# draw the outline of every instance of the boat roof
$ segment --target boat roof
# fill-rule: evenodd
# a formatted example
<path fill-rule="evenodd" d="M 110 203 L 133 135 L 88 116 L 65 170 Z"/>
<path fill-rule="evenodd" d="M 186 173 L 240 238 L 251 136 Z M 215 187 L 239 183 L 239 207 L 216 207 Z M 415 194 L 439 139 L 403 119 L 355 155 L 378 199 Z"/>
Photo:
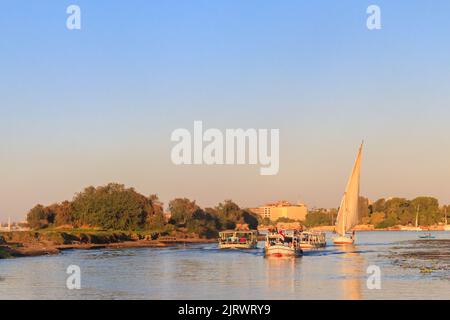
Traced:
<path fill-rule="evenodd" d="M 227 230 L 219 232 L 219 234 L 223 234 L 230 233 L 234 234 L 235 233 L 255 233 L 258 231 L 256 230 Z"/>
<path fill-rule="evenodd" d="M 266 235 L 268 236 L 266 237 L 272 238 L 276 238 L 287 237 L 289 238 L 298 237 L 298 235 L 294 233 L 284 233 L 283 235 L 278 233 L 270 233 Z"/>
<path fill-rule="evenodd" d="M 304 231 L 300 233 L 305 234 L 311 234 L 316 235 L 325 234 L 325 232 L 322 232 L 313 230 L 311 231 Z"/>

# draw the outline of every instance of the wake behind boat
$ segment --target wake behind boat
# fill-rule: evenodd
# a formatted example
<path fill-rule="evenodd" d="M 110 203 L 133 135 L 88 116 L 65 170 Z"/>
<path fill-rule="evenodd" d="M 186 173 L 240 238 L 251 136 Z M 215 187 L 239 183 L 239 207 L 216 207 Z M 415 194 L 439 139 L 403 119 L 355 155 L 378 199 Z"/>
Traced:
<path fill-rule="evenodd" d="M 266 237 L 265 248 L 265 257 L 297 257 L 302 256 L 303 252 L 300 246 L 300 237 L 299 233 L 295 230 L 274 230 L 276 231 L 269 232 Z"/>
<path fill-rule="evenodd" d="M 361 143 L 359 150 L 351 175 L 349 179 L 340 205 L 336 222 L 336 231 L 340 236 L 333 238 L 334 244 L 339 245 L 353 244 L 355 239 L 355 233 L 348 237 L 347 234 L 358 222 L 359 216 L 359 200 L 360 178 L 361 159 L 362 155 L 363 143 Z"/>

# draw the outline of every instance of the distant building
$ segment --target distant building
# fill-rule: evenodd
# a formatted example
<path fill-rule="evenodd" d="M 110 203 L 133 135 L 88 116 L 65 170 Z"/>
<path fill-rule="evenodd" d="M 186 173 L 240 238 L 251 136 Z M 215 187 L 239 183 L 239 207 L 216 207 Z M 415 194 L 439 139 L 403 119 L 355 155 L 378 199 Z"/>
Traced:
<path fill-rule="evenodd" d="M 163 215 L 166 222 L 168 222 L 170 220 L 172 215 L 171 216 L 171 212 L 164 212 Z"/>
<path fill-rule="evenodd" d="M 6 232 L 11 231 L 12 227 L 11 223 L 11 219 L 9 218 L 8 217 L 8 222 L 5 224 L 0 223 L 0 231 L 4 231 Z"/>
<path fill-rule="evenodd" d="M 272 221 L 276 221 L 280 218 L 286 218 L 299 221 L 304 221 L 308 212 L 307 206 L 301 203 L 297 204 L 292 204 L 286 201 L 278 201 L 278 202 L 266 204 L 266 205 L 255 208 L 250 208 L 249 210 L 254 213 L 259 215 L 263 218 L 267 218 Z"/>
<path fill-rule="evenodd" d="M 0 223 L 0 232 L 22 231 L 29 231 L 30 229 L 28 225 L 27 221 L 16 222 L 12 222 L 10 217 L 9 219 L 8 217 L 8 222 L 6 223 Z"/>

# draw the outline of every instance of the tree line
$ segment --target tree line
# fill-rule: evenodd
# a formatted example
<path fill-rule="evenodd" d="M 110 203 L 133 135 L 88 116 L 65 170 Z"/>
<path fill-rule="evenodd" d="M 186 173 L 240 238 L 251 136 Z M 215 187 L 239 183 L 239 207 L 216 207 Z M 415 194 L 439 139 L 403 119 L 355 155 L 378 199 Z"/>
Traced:
<path fill-rule="evenodd" d="M 32 229 L 39 229 L 59 227 L 81 228 L 85 229 L 96 228 L 112 230 L 154 231 L 159 233 L 177 235 L 190 233 L 195 236 L 211 238 L 217 236 L 220 230 L 233 229 L 239 224 L 247 224 L 250 229 L 256 229 L 259 224 L 269 225 L 273 223 L 245 209 L 241 209 L 237 204 L 230 200 L 226 200 L 212 208 L 202 208 L 193 201 L 186 198 L 177 198 L 170 201 L 168 207 L 170 219 L 164 215 L 163 204 L 155 194 L 145 196 L 139 193 L 132 188 L 127 188 L 121 184 L 111 183 L 104 186 L 95 187 L 91 186 L 76 194 L 71 201 L 67 200 L 47 206 L 39 204 L 32 208 L 27 215 L 27 222 Z M 450 206 L 440 207 L 438 200 L 432 197 L 420 197 L 410 200 L 403 198 L 380 199 L 370 204 L 367 198 L 361 197 L 359 203 L 360 223 L 373 225 L 377 228 L 385 228 L 400 225 L 414 224 L 418 212 L 419 225 L 426 226 L 444 222 L 445 210 L 450 211 Z M 307 227 L 334 225 L 337 215 L 338 209 L 314 209 L 309 212 L 303 224 Z"/>
<path fill-rule="evenodd" d="M 411 200 L 397 197 L 386 199 L 382 198 L 372 203 L 366 198 L 360 196 L 359 206 L 360 224 L 371 224 L 378 228 L 386 228 L 398 225 L 415 225 L 416 215 L 418 215 L 418 225 L 425 226 L 435 225 L 444 222 L 446 210 L 450 215 L 450 205 L 440 207 L 438 199 L 431 197 L 418 197 Z M 338 209 L 316 209 L 310 211 L 306 218 L 305 225 L 309 227 L 316 226 L 334 225 L 337 215 Z"/>
<path fill-rule="evenodd" d="M 165 234 L 190 233 L 195 236 L 208 238 L 217 237 L 219 231 L 227 229 L 233 229 L 239 224 L 247 224 L 250 229 L 256 229 L 259 223 L 257 215 L 241 208 L 231 200 L 226 200 L 212 208 L 202 208 L 193 201 L 186 198 L 176 198 L 169 202 L 170 219 L 164 215 L 163 204 L 156 195 L 145 196 L 137 192 L 132 188 L 127 188 L 121 184 L 111 183 L 105 186 L 95 187 L 91 186 L 76 194 L 72 200 L 45 206 L 38 204 L 27 213 L 27 221 L 31 229 L 41 229 L 57 227 L 86 228 L 99 228 L 109 230 L 144 230 L 161 232 Z"/>

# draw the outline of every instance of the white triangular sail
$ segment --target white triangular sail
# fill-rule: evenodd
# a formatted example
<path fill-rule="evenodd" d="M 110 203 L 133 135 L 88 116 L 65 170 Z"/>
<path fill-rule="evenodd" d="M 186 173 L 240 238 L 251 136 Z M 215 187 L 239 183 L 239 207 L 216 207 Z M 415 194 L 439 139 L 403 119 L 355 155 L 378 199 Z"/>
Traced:
<path fill-rule="evenodd" d="M 359 216 L 359 200 L 360 178 L 360 173 L 362 152 L 363 144 L 361 144 L 351 175 L 349 179 L 340 205 L 336 222 L 336 231 L 339 235 L 343 236 L 356 225 L 358 224 Z"/>

